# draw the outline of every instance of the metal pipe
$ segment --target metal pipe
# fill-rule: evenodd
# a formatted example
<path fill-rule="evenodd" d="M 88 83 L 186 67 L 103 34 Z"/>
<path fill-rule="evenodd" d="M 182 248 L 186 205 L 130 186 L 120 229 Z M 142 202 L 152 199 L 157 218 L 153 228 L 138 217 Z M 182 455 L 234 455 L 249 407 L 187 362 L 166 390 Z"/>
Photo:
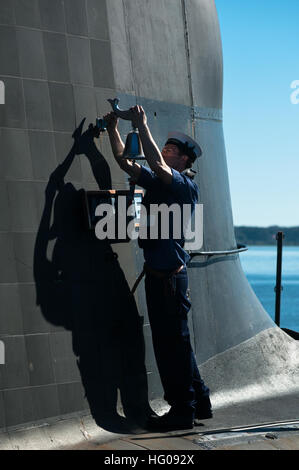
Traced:
<path fill-rule="evenodd" d="M 275 291 L 275 322 L 279 327 L 280 325 L 280 304 L 282 287 L 281 284 L 282 259 L 282 241 L 284 237 L 284 236 L 283 232 L 279 232 L 276 234 L 277 246 L 277 258 L 276 279 L 276 285 L 274 289 Z"/>
<path fill-rule="evenodd" d="M 299 419 L 295 419 L 293 420 L 285 420 L 268 422 L 264 422 L 243 426 L 236 426 L 224 428 L 220 428 L 212 430 L 201 432 L 198 433 L 198 436 L 202 436 L 218 434 L 232 432 L 236 432 L 253 430 L 261 428 L 274 428 L 279 426 L 281 427 L 289 425 L 294 425 L 299 424 Z M 294 426 L 294 431 L 298 432 L 298 428 Z"/>
<path fill-rule="evenodd" d="M 246 245 L 242 245 L 238 244 L 237 247 L 237 249 L 222 251 L 209 251 L 207 252 L 189 253 L 191 260 L 195 257 L 198 256 L 206 256 L 223 255 L 227 255 L 239 253 L 248 250 L 248 248 Z"/>

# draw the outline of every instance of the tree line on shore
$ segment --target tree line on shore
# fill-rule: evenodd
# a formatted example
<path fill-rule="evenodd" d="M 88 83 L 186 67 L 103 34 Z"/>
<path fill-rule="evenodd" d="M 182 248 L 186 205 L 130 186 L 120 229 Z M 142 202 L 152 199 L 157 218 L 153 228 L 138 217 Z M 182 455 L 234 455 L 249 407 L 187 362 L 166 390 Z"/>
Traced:
<path fill-rule="evenodd" d="M 284 234 L 283 245 L 288 246 L 299 246 L 299 226 L 295 227 L 288 227 L 272 226 L 268 227 L 242 226 L 235 226 L 235 235 L 237 243 L 241 244 L 250 245 L 277 245 L 276 234 L 281 231 Z"/>

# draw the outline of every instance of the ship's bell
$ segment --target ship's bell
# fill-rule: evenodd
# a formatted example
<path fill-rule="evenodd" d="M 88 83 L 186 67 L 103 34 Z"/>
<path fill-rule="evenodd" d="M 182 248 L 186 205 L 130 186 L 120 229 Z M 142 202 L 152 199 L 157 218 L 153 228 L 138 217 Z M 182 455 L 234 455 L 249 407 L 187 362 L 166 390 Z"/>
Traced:
<path fill-rule="evenodd" d="M 145 158 L 143 152 L 142 145 L 140 139 L 139 133 L 137 129 L 133 128 L 132 130 L 127 136 L 125 147 L 123 155 L 123 158 L 127 159 L 144 160 Z"/>

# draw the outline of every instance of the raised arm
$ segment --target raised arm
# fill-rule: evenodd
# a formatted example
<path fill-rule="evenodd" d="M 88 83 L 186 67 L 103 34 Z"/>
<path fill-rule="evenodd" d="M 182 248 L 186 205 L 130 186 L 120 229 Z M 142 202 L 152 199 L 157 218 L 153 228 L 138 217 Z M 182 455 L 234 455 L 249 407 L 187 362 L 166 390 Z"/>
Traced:
<path fill-rule="evenodd" d="M 149 128 L 147 122 L 146 114 L 141 106 L 136 106 L 130 109 L 133 112 L 134 118 L 133 124 L 138 128 L 140 137 L 142 144 L 145 157 L 152 171 L 166 184 L 171 184 L 172 180 L 172 172 L 170 167 L 166 163 L 157 145 L 152 136 Z"/>
<path fill-rule="evenodd" d="M 118 117 L 112 112 L 104 116 L 104 118 L 107 122 L 107 129 L 111 145 L 112 150 L 114 157 L 120 168 L 130 175 L 134 180 L 138 179 L 141 172 L 141 166 L 136 162 L 132 162 L 129 160 L 122 158 L 125 146 L 122 140 L 118 130 Z"/>

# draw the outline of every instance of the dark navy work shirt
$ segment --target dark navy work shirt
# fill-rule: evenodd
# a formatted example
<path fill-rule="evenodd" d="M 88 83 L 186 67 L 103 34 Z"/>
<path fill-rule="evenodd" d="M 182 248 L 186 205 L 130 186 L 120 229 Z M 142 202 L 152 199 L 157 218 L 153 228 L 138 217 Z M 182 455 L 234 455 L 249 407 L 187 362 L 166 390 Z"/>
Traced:
<path fill-rule="evenodd" d="M 149 212 L 149 204 L 165 204 L 169 206 L 175 203 L 180 205 L 181 209 L 181 214 L 183 214 L 183 204 L 190 204 L 192 214 L 199 197 L 199 191 L 195 182 L 187 176 L 173 169 L 171 169 L 173 175 L 171 184 L 166 184 L 159 178 L 155 174 L 155 173 L 145 166 L 141 166 L 141 173 L 136 184 L 147 190 L 142 203 Z M 168 239 L 163 239 L 144 241 L 139 239 L 139 245 L 143 248 L 145 261 L 148 265 L 154 269 L 161 270 L 170 270 L 175 269 L 189 261 L 190 257 L 184 249 L 184 239 L 182 233 L 182 239 L 176 239 L 172 236 Z"/>

